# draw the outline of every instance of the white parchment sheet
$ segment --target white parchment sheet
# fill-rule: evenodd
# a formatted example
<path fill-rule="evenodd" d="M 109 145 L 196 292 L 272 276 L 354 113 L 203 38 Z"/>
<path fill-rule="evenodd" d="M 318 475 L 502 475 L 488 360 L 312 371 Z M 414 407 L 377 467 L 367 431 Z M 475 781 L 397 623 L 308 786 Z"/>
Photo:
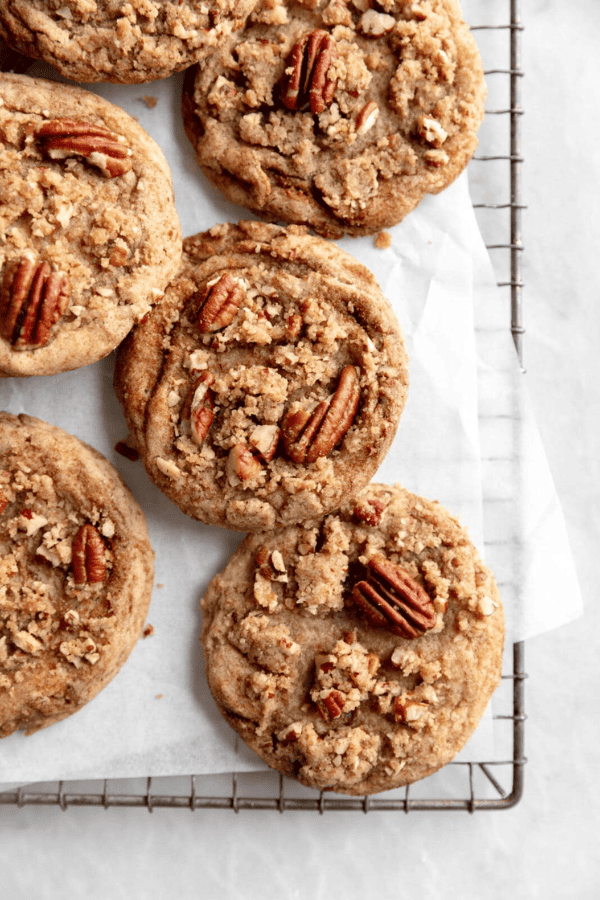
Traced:
<path fill-rule="evenodd" d="M 522 587 L 505 597 L 510 640 L 525 638 L 570 621 L 582 611 L 560 509 L 514 353 L 488 258 L 477 228 L 465 174 L 439 197 L 429 197 L 392 232 L 391 248 L 376 250 L 372 238 L 346 239 L 338 243 L 372 270 L 393 306 L 405 333 L 411 362 L 409 399 L 394 443 L 375 480 L 401 483 L 412 491 L 440 501 L 468 527 L 472 538 L 492 563 L 484 548 L 484 495 L 499 474 L 489 460 L 481 458 L 480 413 L 512 397 L 511 414 L 498 420 L 519 424 L 519 446 L 499 431 L 519 477 L 517 504 L 510 509 L 519 553 L 497 555 L 503 578 L 514 580 L 516 558 Z M 127 435 L 123 415 L 112 390 L 114 355 L 82 370 L 50 377 L 0 380 L 0 408 L 16 413 L 25 412 L 62 427 L 100 450 L 118 469 L 146 513 L 156 555 L 156 582 L 148 620 L 155 634 L 139 642 L 118 676 L 99 696 L 73 717 L 28 737 L 16 733 L 0 742 L 0 783 L 77 779 L 241 772 L 264 768 L 262 762 L 242 745 L 218 713 L 206 686 L 201 646 L 199 601 L 210 579 L 223 567 L 243 535 L 197 523 L 180 512 L 148 479 L 141 463 L 128 461 L 114 451 L 115 444 Z M 224 221 L 237 221 L 250 215 L 221 198 L 198 171 L 179 118 L 181 76 L 141 86 L 99 85 L 90 88 L 131 112 L 160 144 L 173 171 L 176 199 L 185 237 Z M 491 717 L 487 716 L 460 758 L 475 759 L 493 755 Z M 38 63 L 32 73 L 61 80 Z M 561 563 L 551 576 L 546 576 L 548 558 Z M 490 360 L 486 342 L 495 333 Z M 152 109 L 143 97 L 157 99 Z M 516 485 L 508 484 L 513 501 Z"/>

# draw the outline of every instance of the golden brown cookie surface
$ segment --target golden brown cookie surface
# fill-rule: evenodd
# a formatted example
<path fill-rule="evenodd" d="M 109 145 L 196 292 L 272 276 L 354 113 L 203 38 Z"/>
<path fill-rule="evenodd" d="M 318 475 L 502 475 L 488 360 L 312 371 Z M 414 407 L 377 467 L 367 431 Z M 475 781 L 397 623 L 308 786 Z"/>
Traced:
<path fill-rule="evenodd" d="M 222 573 L 213 579 L 202 601 L 204 619 L 202 636 L 210 688 L 224 718 L 269 765 L 309 786 L 352 794 L 372 793 L 411 783 L 436 771 L 455 756 L 474 731 L 500 678 L 504 632 L 503 608 L 492 573 L 482 563 L 464 528 L 441 506 L 395 486 L 372 484 L 336 513 L 314 524 L 246 538 Z"/>
<path fill-rule="evenodd" d="M 184 512 L 205 522 L 245 531 L 260 531 L 322 515 L 368 482 L 392 442 L 407 395 L 407 359 L 402 333 L 392 309 L 369 271 L 341 249 L 296 227 L 287 229 L 255 222 L 219 226 L 184 241 L 184 266 L 161 302 L 132 333 L 120 350 L 114 381 L 131 433 L 151 478 Z"/>
<path fill-rule="evenodd" d="M 369 234 L 397 223 L 428 193 L 437 193 L 459 176 L 474 152 L 486 94 L 481 59 L 456 0 L 323 0 L 285 3 L 267 0 L 256 7 L 244 28 L 224 41 L 197 69 L 186 77 L 183 106 L 184 125 L 204 174 L 233 201 L 273 220 L 307 224 L 326 237 Z"/>
<path fill-rule="evenodd" d="M 0 376 L 46 375 L 77 368 L 102 358 L 114 349 L 162 292 L 179 265 L 181 256 L 181 231 L 175 206 L 170 171 L 160 148 L 133 119 L 120 108 L 85 90 L 25 76 L 0 74 L 0 229 L 4 238 L 0 247 Z"/>
<path fill-rule="evenodd" d="M 72 714 L 94 697 L 118 672 L 140 635 L 150 601 L 154 569 L 154 558 L 143 513 L 113 467 L 98 452 L 62 430 L 32 417 L 0 413 L 0 737 L 20 728 L 30 733 Z"/>

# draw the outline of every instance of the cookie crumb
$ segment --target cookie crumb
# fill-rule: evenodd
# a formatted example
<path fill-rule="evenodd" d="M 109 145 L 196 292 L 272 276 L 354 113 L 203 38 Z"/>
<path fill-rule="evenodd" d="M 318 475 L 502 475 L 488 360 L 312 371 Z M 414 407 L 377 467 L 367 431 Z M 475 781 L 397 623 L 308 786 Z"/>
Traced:
<path fill-rule="evenodd" d="M 158 101 L 156 97 L 149 95 L 143 95 L 142 99 L 151 110 L 156 106 Z"/>
<path fill-rule="evenodd" d="M 389 232 L 383 231 L 374 236 L 374 244 L 377 249 L 387 249 L 391 246 L 392 238 Z"/>
<path fill-rule="evenodd" d="M 157 694 L 156 697 L 156 699 L 161 699 L 163 698 L 163 694 Z"/>
<path fill-rule="evenodd" d="M 150 624 L 147 624 L 142 633 L 142 638 L 146 638 L 154 634 L 155 632 L 154 626 Z"/>
<path fill-rule="evenodd" d="M 114 448 L 116 452 L 123 456 L 131 461 L 139 461 L 139 452 L 126 441 L 118 441 Z"/>

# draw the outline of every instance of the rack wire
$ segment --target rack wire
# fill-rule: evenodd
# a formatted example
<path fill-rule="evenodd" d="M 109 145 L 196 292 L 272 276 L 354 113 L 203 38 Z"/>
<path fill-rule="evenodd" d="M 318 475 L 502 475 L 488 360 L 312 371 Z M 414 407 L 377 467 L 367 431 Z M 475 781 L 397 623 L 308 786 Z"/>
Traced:
<path fill-rule="evenodd" d="M 311 810 L 322 814 L 329 811 L 396 811 L 455 810 L 474 811 L 510 808 L 519 802 L 524 790 L 525 690 L 524 645 L 517 641 L 505 654 L 503 679 L 495 697 L 496 707 L 507 711 L 494 713 L 495 735 L 505 752 L 497 759 L 474 762 L 451 761 L 442 771 L 414 785 L 374 796 L 348 797 L 310 790 L 274 772 L 207 776 L 193 775 L 174 778 L 106 779 L 82 782 L 62 781 L 26 786 L 0 793 L 0 804 L 58 806 L 63 810 L 78 806 L 146 808 L 150 813 L 159 808 L 249 810 Z M 472 26 L 482 53 L 491 102 L 505 93 L 507 102 L 486 110 L 486 118 L 480 133 L 480 148 L 470 165 L 471 187 L 477 217 L 498 278 L 497 285 L 507 292 L 512 336 L 523 372 L 523 349 L 522 212 L 525 208 L 522 202 L 521 106 L 521 38 L 523 30 L 520 0 L 506 0 L 502 13 L 510 19 Z M 498 154 L 499 135 L 508 131 L 507 151 Z M 504 4 L 480 4 L 492 18 Z M 509 66 L 488 68 L 504 52 Z M 484 497 L 484 509 L 501 499 L 491 494 Z M 494 163 L 503 167 L 501 179 L 491 173 Z M 510 534 L 498 537 L 500 544 L 511 546 Z M 515 589 L 515 584 L 500 584 L 501 591 Z"/>

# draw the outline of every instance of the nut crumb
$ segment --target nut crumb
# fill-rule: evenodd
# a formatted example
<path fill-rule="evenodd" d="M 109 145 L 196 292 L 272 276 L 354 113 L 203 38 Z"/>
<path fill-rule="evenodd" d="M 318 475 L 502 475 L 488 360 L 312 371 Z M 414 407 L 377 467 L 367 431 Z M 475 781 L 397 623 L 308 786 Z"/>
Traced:
<path fill-rule="evenodd" d="M 176 479 L 182 476 L 182 472 L 175 464 L 169 460 L 166 460 L 160 457 L 156 457 L 155 461 L 158 469 L 164 474 L 171 478 Z"/>
<path fill-rule="evenodd" d="M 391 246 L 392 238 L 389 232 L 383 231 L 375 236 L 374 240 L 374 244 L 377 249 L 387 249 Z"/>
<path fill-rule="evenodd" d="M 155 96 L 149 95 L 143 95 L 142 99 L 151 110 L 157 105 L 158 100 Z"/>
<path fill-rule="evenodd" d="M 143 630 L 142 635 L 143 639 L 153 635 L 155 632 L 154 626 L 150 624 L 148 624 Z"/>

